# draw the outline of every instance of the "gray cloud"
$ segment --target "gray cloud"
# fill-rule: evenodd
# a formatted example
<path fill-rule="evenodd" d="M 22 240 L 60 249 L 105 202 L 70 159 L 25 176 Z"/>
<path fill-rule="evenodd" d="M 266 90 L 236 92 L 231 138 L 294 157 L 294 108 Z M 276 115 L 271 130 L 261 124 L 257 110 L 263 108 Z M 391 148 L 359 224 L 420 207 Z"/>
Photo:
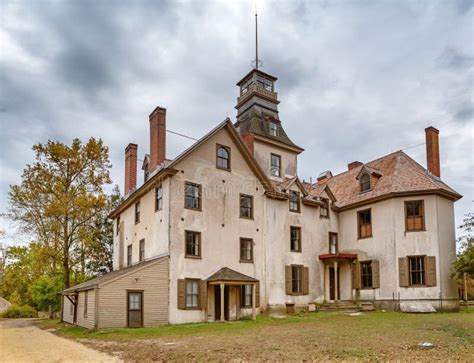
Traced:
<path fill-rule="evenodd" d="M 207 1 L 185 2 L 141 0 L 135 1 L 74 1 L 25 0 L 2 2 L 2 56 L 0 60 L 0 142 L 2 154 L 0 161 L 0 212 L 6 208 L 8 184 L 17 183 L 25 164 L 32 161 L 31 145 L 51 138 L 69 142 L 74 138 L 102 137 L 110 148 L 114 182 L 123 185 L 123 151 L 128 142 L 137 142 L 141 156 L 148 150 L 148 115 L 157 104 L 168 108 L 168 128 L 199 138 L 227 116 L 235 120 L 236 82 L 249 71 L 253 52 L 254 2 L 219 2 Z M 432 124 L 441 130 L 443 179 L 465 196 L 456 206 L 457 222 L 472 208 L 473 130 L 473 68 L 474 56 L 472 26 L 472 1 L 291 1 L 259 1 L 260 51 L 265 71 L 277 76 L 281 119 L 292 140 L 307 150 L 299 158 L 299 175 L 306 180 L 329 168 L 335 173 L 345 170 L 347 163 L 356 159 L 365 162 L 395 150 L 424 142 L 424 127 Z M 173 157 L 190 144 L 188 140 L 168 134 L 168 156 Z M 424 165 L 424 148 L 418 147 L 406 151 Z M 6 228 L 8 222 L 0 221 L 0 228 Z"/>

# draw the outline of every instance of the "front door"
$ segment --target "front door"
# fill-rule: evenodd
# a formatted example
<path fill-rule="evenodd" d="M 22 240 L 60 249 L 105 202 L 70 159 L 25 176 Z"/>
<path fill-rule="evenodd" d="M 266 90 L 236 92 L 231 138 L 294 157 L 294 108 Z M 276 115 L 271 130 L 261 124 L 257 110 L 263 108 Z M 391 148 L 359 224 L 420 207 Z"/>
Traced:
<path fill-rule="evenodd" d="M 134 328 L 143 326 L 143 292 L 139 291 L 131 291 L 127 293 L 128 327 Z"/>
<path fill-rule="evenodd" d="M 220 286 L 216 285 L 214 288 L 214 295 L 215 317 L 215 321 L 219 321 L 221 316 L 221 291 Z M 224 289 L 224 312 L 225 320 L 229 320 L 229 286 L 225 286 Z"/>
<path fill-rule="evenodd" d="M 329 267 L 329 282 L 330 296 L 330 300 L 334 301 L 336 299 L 336 280 L 335 271 L 334 267 Z M 339 278 L 339 270 L 338 268 L 337 275 L 337 289 L 338 293 L 337 295 L 340 296 L 339 292 L 340 290 L 339 285 L 340 287 Z"/>

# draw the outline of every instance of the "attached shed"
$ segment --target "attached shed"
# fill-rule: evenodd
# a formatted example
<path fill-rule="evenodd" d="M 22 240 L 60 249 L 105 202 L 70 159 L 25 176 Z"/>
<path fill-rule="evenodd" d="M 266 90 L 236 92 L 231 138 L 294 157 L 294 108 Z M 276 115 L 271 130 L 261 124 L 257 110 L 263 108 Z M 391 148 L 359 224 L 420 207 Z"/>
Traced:
<path fill-rule="evenodd" d="M 169 281 L 169 256 L 163 256 L 152 259 L 115 271 L 77 285 L 62 291 L 62 317 L 63 321 L 90 329 L 153 326 L 168 323 Z"/>

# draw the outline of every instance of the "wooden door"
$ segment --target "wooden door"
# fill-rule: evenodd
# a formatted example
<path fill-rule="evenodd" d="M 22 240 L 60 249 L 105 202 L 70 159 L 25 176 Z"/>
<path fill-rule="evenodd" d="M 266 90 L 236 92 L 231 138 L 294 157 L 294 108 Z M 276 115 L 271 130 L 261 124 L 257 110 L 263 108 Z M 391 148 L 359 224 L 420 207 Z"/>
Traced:
<path fill-rule="evenodd" d="M 143 292 L 139 291 L 129 291 L 127 294 L 127 316 L 128 324 L 127 326 L 132 328 L 139 327 L 143 327 Z"/>
<path fill-rule="evenodd" d="M 221 312 L 221 293 L 220 286 L 215 286 L 214 289 L 214 296 L 215 316 L 215 320 L 218 321 L 220 320 Z M 225 320 L 229 320 L 229 286 L 225 286 L 224 289 L 224 314 Z"/>
<path fill-rule="evenodd" d="M 336 289 L 335 271 L 334 267 L 329 267 L 329 280 L 330 296 L 330 300 L 334 301 L 336 297 L 335 295 Z M 337 279 L 337 288 L 338 294 L 336 295 L 340 296 L 340 292 L 339 294 L 340 289 L 339 270 L 338 268 Z"/>

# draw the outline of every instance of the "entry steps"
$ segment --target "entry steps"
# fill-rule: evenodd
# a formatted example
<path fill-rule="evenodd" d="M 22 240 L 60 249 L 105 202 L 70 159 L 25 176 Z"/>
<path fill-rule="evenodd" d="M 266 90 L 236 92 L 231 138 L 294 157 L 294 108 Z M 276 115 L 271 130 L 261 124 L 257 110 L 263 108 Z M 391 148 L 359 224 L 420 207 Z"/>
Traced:
<path fill-rule="evenodd" d="M 342 312 L 347 313 L 358 312 L 364 310 L 366 311 L 373 310 L 372 304 L 370 302 L 370 306 L 364 306 L 367 305 L 365 302 L 363 307 L 362 305 L 351 301 L 338 301 L 336 302 L 327 302 L 322 305 L 319 310 L 320 311 L 325 312 L 323 311 L 330 312 Z"/>

